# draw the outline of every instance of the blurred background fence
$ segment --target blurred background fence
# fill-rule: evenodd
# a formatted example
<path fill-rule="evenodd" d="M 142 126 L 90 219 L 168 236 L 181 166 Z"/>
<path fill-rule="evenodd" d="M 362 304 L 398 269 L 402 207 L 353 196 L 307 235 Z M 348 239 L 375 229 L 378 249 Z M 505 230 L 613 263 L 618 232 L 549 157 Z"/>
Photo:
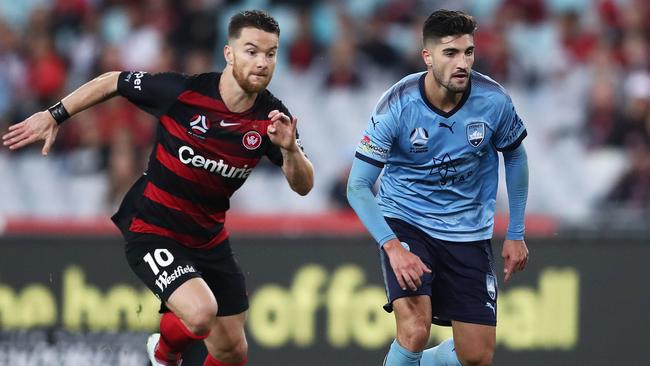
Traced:
<path fill-rule="evenodd" d="M 121 240 L 115 237 L 59 236 L 9 236 L 1 239 L 0 276 L 0 365 L 114 365 L 143 366 L 147 364 L 144 345 L 148 333 L 157 330 L 159 302 L 131 272 L 124 260 Z M 393 316 L 384 312 L 385 295 L 377 262 L 378 254 L 370 238 L 314 235 L 287 237 L 234 235 L 234 249 L 248 279 L 250 308 L 246 327 L 250 349 L 250 366 L 275 366 L 380 365 L 395 332 Z M 529 268 L 499 289 L 496 365 L 647 365 L 648 339 L 650 293 L 644 270 L 650 257 L 650 246 L 643 240 L 530 238 L 529 243 L 532 255 Z M 204 348 L 196 346 L 186 357 L 184 365 L 202 365 Z M 451 335 L 450 328 L 432 327 L 431 342 L 437 343 Z"/>
<path fill-rule="evenodd" d="M 238 10 L 262 7 L 278 19 L 282 30 L 278 66 L 270 88 L 299 119 L 299 129 L 305 150 L 316 168 L 316 186 L 307 198 L 292 194 L 279 170 L 262 163 L 234 198 L 227 226 L 235 234 L 234 247 L 249 275 L 252 305 L 248 326 L 252 365 L 335 364 L 379 364 L 392 332 L 392 319 L 379 311 L 383 296 L 374 246 L 344 201 L 345 183 L 355 147 L 377 100 L 384 90 L 408 73 L 422 70 L 420 31 L 425 17 L 439 7 L 467 10 L 478 18 L 476 70 L 488 74 L 508 89 L 527 128 L 530 182 L 527 224 L 532 255 L 529 269 L 501 289 L 498 364 L 528 364 L 645 365 L 649 358 L 650 280 L 640 272 L 650 257 L 650 3 L 643 0 L 500 0 L 462 1 L 374 0 L 358 1 L 272 0 L 0 0 L 0 131 L 49 106 L 86 81 L 108 70 L 203 72 L 223 69 L 222 51 L 228 19 Z M 141 343 L 157 322 L 153 300 L 126 267 L 119 238 L 107 218 L 146 165 L 156 121 L 119 97 L 66 121 L 50 157 L 40 157 L 40 146 L 16 152 L 0 149 L 0 365 L 141 365 L 146 363 Z M 497 235 L 502 235 L 507 212 L 507 197 L 502 179 L 497 202 Z M 435 330 L 434 340 L 444 335 Z"/>

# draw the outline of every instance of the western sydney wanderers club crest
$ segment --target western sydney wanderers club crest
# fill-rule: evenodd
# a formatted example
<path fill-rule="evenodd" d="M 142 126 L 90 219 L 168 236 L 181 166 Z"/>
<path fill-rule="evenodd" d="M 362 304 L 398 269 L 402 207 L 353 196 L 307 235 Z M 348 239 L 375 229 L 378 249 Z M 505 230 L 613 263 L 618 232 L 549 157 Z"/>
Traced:
<path fill-rule="evenodd" d="M 247 131 L 249 132 L 245 133 L 242 139 L 242 142 L 245 148 L 249 150 L 252 150 L 256 149 L 261 145 L 262 139 L 261 135 L 256 131 Z"/>

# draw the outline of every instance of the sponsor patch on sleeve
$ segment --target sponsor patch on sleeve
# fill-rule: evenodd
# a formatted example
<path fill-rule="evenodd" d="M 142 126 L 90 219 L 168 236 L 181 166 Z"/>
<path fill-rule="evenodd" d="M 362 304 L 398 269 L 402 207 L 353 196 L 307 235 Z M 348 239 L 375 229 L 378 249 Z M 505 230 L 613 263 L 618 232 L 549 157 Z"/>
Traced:
<path fill-rule="evenodd" d="M 388 158 L 389 150 L 385 148 L 378 145 L 372 141 L 372 137 L 368 135 L 364 135 L 361 140 L 359 146 L 359 152 L 382 160 L 386 160 Z"/>

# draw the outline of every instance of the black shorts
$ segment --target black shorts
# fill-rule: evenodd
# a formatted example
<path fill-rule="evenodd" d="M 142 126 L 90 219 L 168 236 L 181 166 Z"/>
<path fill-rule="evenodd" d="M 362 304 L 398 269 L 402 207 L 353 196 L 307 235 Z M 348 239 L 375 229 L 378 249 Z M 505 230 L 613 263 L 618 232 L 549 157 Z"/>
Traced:
<path fill-rule="evenodd" d="M 397 298 L 422 295 L 430 295 L 432 304 L 432 323 L 445 326 L 451 325 L 451 320 L 479 324 L 496 326 L 497 278 L 495 274 L 492 250 L 490 240 L 483 240 L 472 242 L 451 242 L 433 238 L 412 225 L 398 219 L 386 218 L 387 222 L 400 241 L 407 244 L 411 253 L 416 254 L 433 273 L 425 273 L 422 280 L 422 286 L 415 291 L 401 289 L 385 252 L 380 250 L 381 261 L 388 302 L 384 307 L 388 312 L 392 312 L 392 302 Z"/>
<path fill-rule="evenodd" d="M 126 256 L 129 265 L 135 273 L 144 283 L 161 301 L 161 313 L 169 311 L 164 303 L 178 287 L 191 278 L 200 277 L 206 282 L 217 300 L 218 308 L 217 316 L 225 316 L 238 314 L 247 310 L 249 305 L 244 276 L 233 255 L 228 239 L 213 248 L 207 249 L 195 249 L 185 247 L 170 239 L 150 234 L 141 234 L 126 242 L 125 250 Z"/>

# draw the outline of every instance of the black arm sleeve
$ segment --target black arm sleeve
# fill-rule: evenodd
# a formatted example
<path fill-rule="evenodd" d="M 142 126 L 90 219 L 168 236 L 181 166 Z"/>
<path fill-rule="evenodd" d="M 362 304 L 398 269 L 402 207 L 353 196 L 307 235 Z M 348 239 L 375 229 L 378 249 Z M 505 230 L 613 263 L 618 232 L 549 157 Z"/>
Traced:
<path fill-rule="evenodd" d="M 118 93 L 143 110 L 159 118 L 165 114 L 181 93 L 185 90 L 189 77 L 185 75 L 171 72 L 151 74 L 144 72 L 125 71 L 120 73 L 118 81 Z"/>

